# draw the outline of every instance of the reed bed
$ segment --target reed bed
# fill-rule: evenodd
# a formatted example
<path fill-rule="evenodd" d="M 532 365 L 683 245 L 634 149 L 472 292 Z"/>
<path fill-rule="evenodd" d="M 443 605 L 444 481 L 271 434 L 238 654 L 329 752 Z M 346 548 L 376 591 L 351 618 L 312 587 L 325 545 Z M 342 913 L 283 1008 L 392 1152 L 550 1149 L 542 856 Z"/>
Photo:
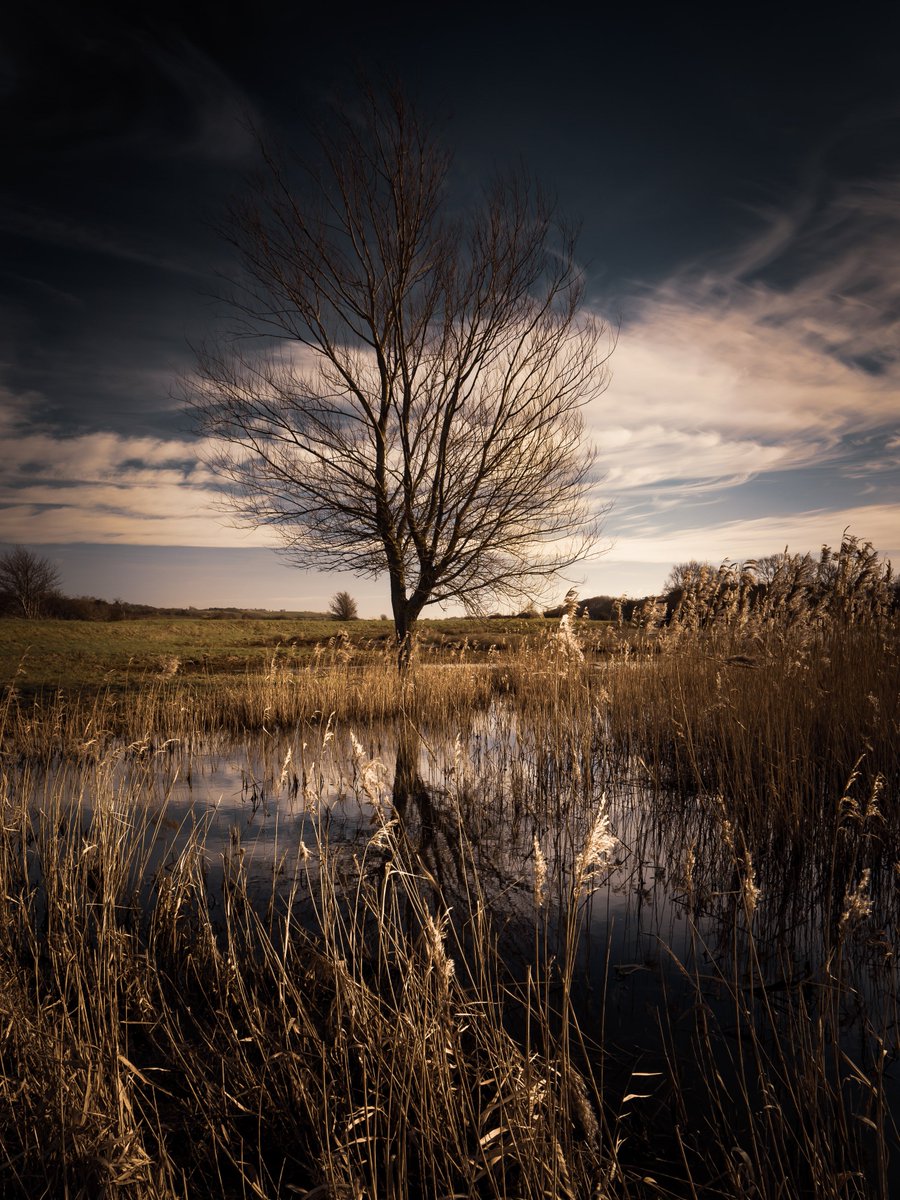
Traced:
<path fill-rule="evenodd" d="M 0 851 L 0 1191 L 7 1195 L 177 1197 L 716 1197 L 888 1199 L 899 1185 L 900 985 L 898 970 L 900 655 L 888 573 L 870 548 L 848 539 L 836 555 L 786 561 L 764 594 L 750 569 L 729 567 L 700 579 L 674 612 L 650 606 L 631 623 L 597 630 L 571 612 L 510 652 L 421 659 L 404 683 L 387 656 L 357 665 L 346 646 L 327 646 L 311 665 L 270 657 L 265 670 L 237 681 L 156 678 L 139 688 L 25 702 L 10 690 L 4 702 Z M 245 823 L 213 848 L 199 823 L 162 836 L 171 779 L 195 769 L 214 740 L 244 743 L 257 794 L 305 809 L 303 840 L 286 824 L 261 887 Z M 333 778 L 359 803 L 355 839 L 333 837 Z M 633 1045 L 631 1006 L 643 995 L 641 1046 Z"/>
<path fill-rule="evenodd" d="M 394 652 L 381 652 L 375 660 L 357 663 L 351 656 L 327 651 L 304 662 L 275 652 L 255 669 L 235 677 L 184 677 L 155 673 L 104 688 L 71 694 L 60 688 L 22 696 L 14 685 L 7 688 L 3 703 L 5 747 L 29 759 L 50 759 L 61 754 L 101 753 L 121 741 L 156 746 L 171 739 L 187 742 L 199 734 L 269 733 L 333 719 L 365 727 L 385 723 L 405 713 L 434 724 L 453 724 L 458 714 L 486 707 L 494 693 L 493 664 L 467 661 L 464 653 L 447 661 L 419 663 L 420 686 L 399 680 Z"/>
<path fill-rule="evenodd" d="M 600 1151 L 597 1095 L 559 1045 L 537 989 L 519 1002 L 537 1043 L 519 1043 L 506 1027 L 507 978 L 476 872 L 465 871 L 470 898 L 463 924 L 451 923 L 441 888 L 382 794 L 379 769 L 360 754 L 356 774 L 380 817 L 356 856 L 328 843 L 325 823 L 315 844 L 285 847 L 275 873 L 283 882 L 266 907 L 251 898 L 240 832 L 234 829 L 217 895 L 209 886 L 202 841 L 191 833 L 180 851 L 152 870 L 153 812 L 142 800 L 140 771 L 124 786 L 114 757 L 60 777 L 49 795 L 26 769 L 14 782 L 18 803 L 7 788 L 0 861 L 7 916 L 0 946 L 4 1019 L 0 1055 L 1 1175 L 4 1194 L 179 1196 L 196 1195 L 594 1195 L 617 1171 L 615 1154 Z"/>

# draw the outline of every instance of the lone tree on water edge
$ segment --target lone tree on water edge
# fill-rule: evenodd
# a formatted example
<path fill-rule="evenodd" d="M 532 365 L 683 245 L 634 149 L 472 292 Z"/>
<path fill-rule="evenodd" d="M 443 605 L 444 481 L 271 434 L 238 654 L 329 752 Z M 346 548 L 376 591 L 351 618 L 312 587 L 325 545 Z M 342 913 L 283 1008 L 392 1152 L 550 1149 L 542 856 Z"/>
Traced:
<path fill-rule="evenodd" d="M 425 605 L 457 599 L 472 608 L 529 595 L 595 548 L 600 518 L 590 500 L 593 453 L 583 445 L 581 408 L 607 385 L 608 328 L 582 308 L 583 281 L 574 258 L 575 234 L 540 189 L 521 176 L 498 180 L 465 219 L 447 210 L 448 157 L 399 94 L 382 100 L 368 92 L 361 121 L 347 116 L 319 140 L 321 162 L 294 172 L 264 148 L 264 167 L 250 196 L 231 208 L 224 233 L 240 255 L 241 273 L 227 299 L 235 320 L 217 341 L 202 348 L 186 394 L 241 520 L 276 529 L 288 557 L 298 565 L 388 577 L 400 668 L 408 663 L 411 633 Z"/>

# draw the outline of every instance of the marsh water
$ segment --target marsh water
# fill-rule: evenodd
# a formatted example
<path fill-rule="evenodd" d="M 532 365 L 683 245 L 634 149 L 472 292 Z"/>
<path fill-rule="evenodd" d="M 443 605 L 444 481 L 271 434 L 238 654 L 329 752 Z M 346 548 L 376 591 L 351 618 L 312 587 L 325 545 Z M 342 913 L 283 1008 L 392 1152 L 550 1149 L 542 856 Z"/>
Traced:
<path fill-rule="evenodd" d="M 773 852 L 756 860 L 737 846 L 718 797 L 666 793 L 640 759 L 608 761 L 601 721 L 590 745 L 549 745 L 518 727 L 513 714 L 496 710 L 479 716 L 453 741 L 424 729 L 403 740 L 393 728 L 359 731 L 322 726 L 229 740 L 131 744 L 89 768 L 60 764 L 48 771 L 47 794 L 68 788 L 73 815 L 87 832 L 99 783 L 118 797 L 122 826 L 140 841 L 145 895 L 191 842 L 204 856 L 210 910 L 215 918 L 229 867 L 239 858 L 251 897 L 261 908 L 311 904 L 323 859 L 338 878 L 346 866 L 348 905 L 361 872 L 384 869 L 384 826 L 396 822 L 457 932 L 451 952 L 464 960 L 474 894 L 490 915 L 510 995 L 523 994 L 540 975 L 552 1006 L 572 947 L 571 1003 L 590 1070 L 603 1076 L 603 1094 L 616 1116 L 648 1129 L 695 1118 L 708 1102 L 704 1082 L 712 1065 L 729 1090 L 746 1089 L 750 1105 L 765 1103 L 742 1073 L 742 1054 L 764 1048 L 790 1069 L 785 1037 L 801 1016 L 824 1035 L 848 1109 L 865 1116 L 863 1087 L 842 1056 L 865 1078 L 876 1065 L 890 1110 L 900 1112 L 896 897 L 888 871 L 880 890 L 875 879 L 858 922 L 847 919 L 819 879 L 817 866 Z M 600 828 L 603 851 L 587 860 L 583 849 Z"/>

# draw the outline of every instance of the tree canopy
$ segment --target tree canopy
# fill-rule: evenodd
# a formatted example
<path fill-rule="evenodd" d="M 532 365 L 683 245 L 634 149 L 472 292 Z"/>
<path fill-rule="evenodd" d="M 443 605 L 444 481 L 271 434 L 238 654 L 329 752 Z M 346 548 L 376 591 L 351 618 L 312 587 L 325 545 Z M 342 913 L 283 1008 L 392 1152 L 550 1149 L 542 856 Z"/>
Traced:
<path fill-rule="evenodd" d="M 12 610 L 29 619 L 34 619 L 43 615 L 48 603 L 58 592 L 61 581 L 59 571 L 51 561 L 22 546 L 14 546 L 0 557 L 0 595 L 5 595 Z"/>

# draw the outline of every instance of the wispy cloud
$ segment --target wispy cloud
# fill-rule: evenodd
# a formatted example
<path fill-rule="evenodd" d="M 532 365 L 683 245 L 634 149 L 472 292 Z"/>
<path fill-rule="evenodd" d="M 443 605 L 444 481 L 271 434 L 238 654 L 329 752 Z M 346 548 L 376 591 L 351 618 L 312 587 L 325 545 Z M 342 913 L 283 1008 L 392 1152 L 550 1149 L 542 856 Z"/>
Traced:
<path fill-rule="evenodd" d="M 672 562 L 696 559 L 719 563 L 725 560 L 740 561 L 778 551 L 787 546 L 793 551 L 817 550 L 823 544 L 838 546 L 845 528 L 872 542 L 881 553 L 895 561 L 900 560 L 900 529 L 897 505 L 871 504 L 833 510 L 828 509 L 800 512 L 781 512 L 769 516 L 708 523 L 692 528 L 676 527 L 664 529 L 647 524 L 618 538 L 608 557 L 611 563 Z"/>
<path fill-rule="evenodd" d="M 256 546 L 273 544 L 263 533 L 231 527 L 222 514 L 218 483 L 202 463 L 199 444 L 186 440 L 122 436 L 108 431 L 66 437 L 50 426 L 34 426 L 28 419 L 39 398 L 0 394 L 0 435 L 7 450 L 0 478 L 0 528 L 4 542 L 51 543 L 116 542 L 145 545 L 176 545 Z"/>
<path fill-rule="evenodd" d="M 186 37 L 179 26 L 136 9 L 110 15 L 59 5 L 41 27 L 36 24 L 5 58 L 0 103 L 10 99 L 16 104 L 15 123 L 10 132 L 24 145 L 53 144 L 62 158 L 83 158 L 85 165 L 113 154 L 161 161 L 171 159 L 229 166 L 247 163 L 255 150 L 251 126 L 261 126 L 259 110 L 249 95 L 206 51 Z M 60 97 L 60 103 L 46 103 L 47 91 Z M 87 76 L 103 85 L 84 87 Z"/>
<path fill-rule="evenodd" d="M 35 487 L 12 501 L 6 494 L 0 498 L 0 524 L 3 540 L 11 543 L 44 544 L 96 543 L 157 546 L 263 547 L 277 544 L 262 530 L 239 529 L 228 524 L 207 497 L 193 495 L 182 481 L 162 479 L 149 486 L 133 485 L 126 491 L 101 487 L 81 486 L 63 492 L 48 492 Z"/>
<path fill-rule="evenodd" d="M 258 107 L 224 70 L 197 46 L 181 35 L 171 31 L 166 39 L 134 38 L 141 55 L 146 58 L 177 97 L 181 111 L 189 118 L 181 122 L 181 137 L 172 138 L 172 128 L 167 125 L 162 137 L 154 136 L 151 143 L 155 152 L 169 156 L 174 154 L 195 162 L 199 159 L 223 164 L 246 164 L 256 153 L 257 148 L 253 130 L 261 128 L 263 123 Z"/>
<path fill-rule="evenodd" d="M 624 554 L 640 556 L 638 526 L 653 515 L 654 529 L 647 530 L 646 557 L 676 557 L 692 546 L 687 556 L 715 556 L 724 546 L 717 529 L 742 537 L 751 531 L 782 545 L 792 529 L 804 536 L 839 536 L 844 523 L 869 538 L 900 527 L 900 509 L 889 503 L 900 488 L 900 180 L 890 179 L 833 189 L 825 201 L 811 196 L 785 214 L 771 214 L 760 236 L 719 261 L 689 266 L 644 297 L 621 334 L 613 362 L 613 382 L 601 408 L 590 414 L 590 428 L 608 472 L 600 488 L 617 502 L 607 526 Z M 774 520 L 709 525 L 710 549 L 702 550 L 702 529 L 683 531 L 686 504 L 734 502 L 741 485 L 758 478 L 795 479 L 816 469 L 822 512 L 795 518 L 785 505 L 779 534 Z M 885 504 L 847 505 L 846 489 L 852 485 L 861 502 L 880 492 Z M 730 546 L 726 554 L 769 552 Z M 878 528 L 858 528 L 856 521 L 870 518 Z M 655 531 L 665 530 L 664 546 Z"/>
<path fill-rule="evenodd" d="M 32 208 L 25 210 L 7 206 L 0 210 L 0 231 L 14 236 L 78 251 L 106 256 L 158 270 L 190 276 L 201 277 L 207 272 L 198 264 L 194 265 L 165 253 L 161 246 L 139 245 L 127 234 L 119 230 L 86 225 L 72 219 Z"/>

